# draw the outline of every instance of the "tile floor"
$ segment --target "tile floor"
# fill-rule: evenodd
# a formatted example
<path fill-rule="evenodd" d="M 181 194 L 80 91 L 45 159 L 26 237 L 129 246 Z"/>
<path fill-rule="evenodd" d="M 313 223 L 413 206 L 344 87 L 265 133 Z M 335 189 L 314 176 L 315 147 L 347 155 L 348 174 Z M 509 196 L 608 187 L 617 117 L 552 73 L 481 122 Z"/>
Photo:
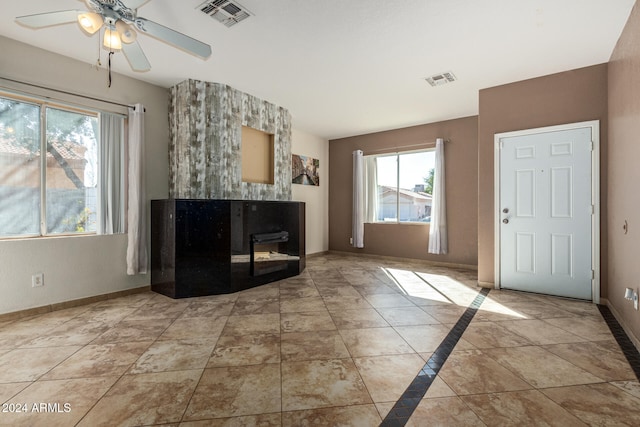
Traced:
<path fill-rule="evenodd" d="M 330 254 L 308 259 L 307 269 L 301 276 L 231 295 L 175 300 L 149 292 L 0 324 L 0 426 L 127 426 L 150 425 L 195 426 L 379 426 L 477 295 L 475 272 L 407 262 Z M 491 290 L 408 420 L 410 426 L 589 425 L 640 425 L 640 384 L 596 306 L 592 304 L 535 295 Z"/>

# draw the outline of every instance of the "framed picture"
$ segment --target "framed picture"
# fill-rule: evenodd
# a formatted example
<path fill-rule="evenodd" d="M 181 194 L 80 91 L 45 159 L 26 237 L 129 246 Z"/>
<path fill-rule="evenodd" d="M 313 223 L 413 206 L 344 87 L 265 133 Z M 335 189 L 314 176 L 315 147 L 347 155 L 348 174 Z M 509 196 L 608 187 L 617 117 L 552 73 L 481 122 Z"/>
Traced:
<path fill-rule="evenodd" d="M 319 160 L 308 156 L 292 154 L 292 183 L 295 184 L 319 186 Z"/>

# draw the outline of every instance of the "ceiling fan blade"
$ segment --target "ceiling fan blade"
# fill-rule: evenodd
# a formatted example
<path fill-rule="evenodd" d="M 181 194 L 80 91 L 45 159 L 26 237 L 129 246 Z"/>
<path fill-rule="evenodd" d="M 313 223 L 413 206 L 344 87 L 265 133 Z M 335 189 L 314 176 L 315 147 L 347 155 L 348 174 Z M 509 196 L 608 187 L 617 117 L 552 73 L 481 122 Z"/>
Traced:
<path fill-rule="evenodd" d="M 151 66 L 147 59 L 138 42 L 136 40 L 131 43 L 122 43 L 122 50 L 125 56 L 131 67 L 135 71 L 149 71 L 151 68 Z"/>
<path fill-rule="evenodd" d="M 123 2 L 128 8 L 132 9 L 136 9 L 148 2 L 150 0 L 123 0 Z"/>
<path fill-rule="evenodd" d="M 204 59 L 208 58 L 211 54 L 211 48 L 209 45 L 192 38 L 162 25 L 146 19 L 139 17 L 135 21 L 135 25 L 140 31 L 191 53 Z"/>
<path fill-rule="evenodd" d="M 77 10 L 67 10 L 61 11 L 44 13 L 22 16 L 15 18 L 17 22 L 25 26 L 33 28 L 40 28 L 50 26 L 77 22 L 78 16 L 81 12 Z"/>

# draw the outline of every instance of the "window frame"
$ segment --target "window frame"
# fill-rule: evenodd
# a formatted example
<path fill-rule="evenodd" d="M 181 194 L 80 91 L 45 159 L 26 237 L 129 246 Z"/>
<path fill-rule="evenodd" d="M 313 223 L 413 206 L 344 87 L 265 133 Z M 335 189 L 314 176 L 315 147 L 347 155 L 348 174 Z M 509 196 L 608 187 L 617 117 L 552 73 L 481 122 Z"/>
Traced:
<path fill-rule="evenodd" d="M 97 109 L 56 100 L 46 97 L 19 92 L 4 88 L 0 88 L 0 97 L 13 101 L 38 106 L 39 110 L 39 148 L 40 152 L 39 167 L 39 213 L 40 219 L 38 227 L 38 233 L 0 235 L 0 241 L 5 240 L 76 237 L 98 235 L 97 231 L 69 232 L 51 233 L 47 231 L 46 209 L 47 199 L 47 187 L 46 183 L 47 177 L 47 109 L 52 109 L 94 117 L 98 122 L 98 130 L 100 126 L 100 114 L 108 112 Z M 100 170 L 101 166 L 99 159 L 99 155 L 101 142 L 99 133 L 96 137 L 97 157 L 98 155 L 97 170 Z M 99 196 L 102 190 L 99 179 L 96 184 L 96 191 Z M 102 214 L 97 212 L 98 217 Z"/>
<path fill-rule="evenodd" d="M 377 154 L 373 154 L 364 156 L 366 158 L 395 157 L 396 159 L 396 216 L 395 221 L 390 221 L 378 220 L 371 222 L 366 222 L 370 224 L 401 225 L 419 225 L 426 226 L 431 224 L 431 222 L 415 221 L 401 221 L 400 218 L 400 161 L 400 156 L 405 155 L 432 152 L 435 156 L 435 147 L 426 148 L 397 152 L 390 152 Z M 378 207 L 380 208 L 381 204 L 378 200 Z"/>

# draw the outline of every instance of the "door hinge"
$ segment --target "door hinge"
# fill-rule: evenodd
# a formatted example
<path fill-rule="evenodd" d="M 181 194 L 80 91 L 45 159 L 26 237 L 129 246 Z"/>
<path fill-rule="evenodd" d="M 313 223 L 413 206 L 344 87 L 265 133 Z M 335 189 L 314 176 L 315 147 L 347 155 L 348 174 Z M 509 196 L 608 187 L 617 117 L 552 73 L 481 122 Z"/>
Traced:
<path fill-rule="evenodd" d="M 595 272 L 592 268 L 591 273 L 591 279 L 593 280 L 595 277 Z"/>
<path fill-rule="evenodd" d="M 594 147 L 595 147 L 594 141 L 591 141 L 591 151 L 594 151 Z"/>

